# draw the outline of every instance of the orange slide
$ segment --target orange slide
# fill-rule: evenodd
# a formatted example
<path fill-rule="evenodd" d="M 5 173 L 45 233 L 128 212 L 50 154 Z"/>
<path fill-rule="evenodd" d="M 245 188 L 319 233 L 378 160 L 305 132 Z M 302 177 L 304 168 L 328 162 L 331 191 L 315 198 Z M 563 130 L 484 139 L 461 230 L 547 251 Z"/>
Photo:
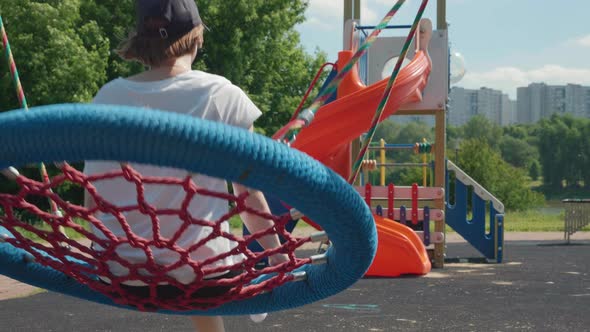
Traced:
<path fill-rule="evenodd" d="M 343 80 L 338 91 L 338 99 L 320 108 L 311 124 L 300 132 L 292 146 L 297 149 L 303 151 L 322 162 L 329 167 L 335 169 L 341 162 L 334 158 L 342 148 L 367 131 L 370 127 L 372 120 L 384 93 L 388 78 L 367 87 L 362 84 L 357 72 L 353 70 Z M 422 96 L 421 92 L 426 85 L 431 68 L 431 63 L 429 55 L 420 50 L 411 62 L 400 71 L 381 120 L 385 119 L 392 114 L 404 104 L 420 101 Z M 352 51 L 344 51 L 339 53 L 338 67 L 342 68 L 352 56 Z"/>
<path fill-rule="evenodd" d="M 311 124 L 300 132 L 292 146 L 314 157 L 346 178 L 349 176 L 351 167 L 350 152 L 350 143 L 369 129 L 374 115 L 382 98 L 388 79 L 383 80 L 368 87 L 361 83 L 357 72 L 354 70 L 343 79 L 338 90 L 338 99 L 320 108 Z M 376 257 L 366 276 L 395 277 L 406 274 L 424 275 L 430 271 L 431 264 L 423 243 L 412 229 L 393 221 L 375 215 L 379 241 Z M 401 70 L 392 91 L 381 120 L 385 119 L 405 104 L 420 101 L 431 70 L 431 61 L 427 53 L 418 50 L 412 62 Z M 339 52 L 338 68 L 342 68 L 352 56 L 352 51 Z"/>
<path fill-rule="evenodd" d="M 378 234 L 378 250 L 372 265 L 367 272 L 365 276 L 388 277 L 395 277 L 408 274 L 419 275 L 427 274 L 431 269 L 431 263 L 422 241 L 412 229 L 395 221 L 374 215 Z"/>

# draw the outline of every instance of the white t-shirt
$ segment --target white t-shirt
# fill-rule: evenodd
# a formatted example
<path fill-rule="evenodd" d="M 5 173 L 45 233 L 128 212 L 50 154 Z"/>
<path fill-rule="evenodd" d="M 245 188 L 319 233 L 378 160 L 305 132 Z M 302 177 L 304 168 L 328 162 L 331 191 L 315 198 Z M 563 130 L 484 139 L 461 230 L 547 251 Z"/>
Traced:
<path fill-rule="evenodd" d="M 99 104 L 112 104 L 144 107 L 186 114 L 196 117 L 223 123 L 243 128 L 250 128 L 261 113 L 243 91 L 223 77 L 199 71 L 190 71 L 165 80 L 149 82 L 140 82 L 119 78 L 110 82 L 100 89 L 93 102 Z M 94 182 L 100 196 L 119 207 L 137 205 L 137 190 L 134 183 L 119 179 Z M 181 186 L 161 185 L 144 185 L 146 202 L 157 209 L 179 209 L 187 195 Z M 195 195 L 191 201 L 188 210 L 193 218 L 211 221 L 215 221 L 228 212 L 228 201 L 201 195 Z M 191 259 L 198 262 L 227 252 L 237 244 L 223 237 L 216 237 L 191 253 Z M 124 213 L 127 223 L 138 237 L 149 240 L 153 239 L 152 222 L 148 217 L 138 211 Z M 195 225 L 190 225 L 175 242 L 179 247 L 187 249 L 212 233 L 212 228 Z M 187 178 L 188 173 L 183 170 L 137 164 L 130 165 L 144 176 Z M 177 232 L 182 222 L 177 215 L 158 215 L 161 238 L 169 239 Z M 227 193 L 227 181 L 200 175 L 193 175 L 193 181 L 199 187 L 222 193 Z M 144 263 L 147 259 L 145 252 L 128 244 L 121 244 L 116 251 L 119 256 L 133 263 Z M 87 161 L 84 170 L 85 174 L 99 174 L 121 169 L 119 162 L 107 161 Z M 160 249 L 150 246 L 156 263 L 160 265 L 169 265 L 177 262 L 180 256 L 175 250 Z M 114 215 L 101 213 L 96 215 L 112 233 L 121 238 L 129 238 Z M 196 276 L 190 266 L 184 265 L 177 269 L 170 271 L 168 275 L 185 284 L 192 282 Z M 213 262 L 205 268 L 233 265 L 242 260 L 242 256 L 237 255 Z M 113 261 L 108 261 L 111 273 L 120 276 L 127 275 L 128 269 Z M 229 232 L 229 223 L 225 220 L 221 225 L 222 232 Z M 106 238 L 99 230 L 94 228 L 95 235 Z M 151 275 L 148 271 L 140 270 L 142 274 Z M 223 274 L 222 272 L 206 276 L 211 277 Z M 130 281 L 126 284 L 138 284 Z"/>

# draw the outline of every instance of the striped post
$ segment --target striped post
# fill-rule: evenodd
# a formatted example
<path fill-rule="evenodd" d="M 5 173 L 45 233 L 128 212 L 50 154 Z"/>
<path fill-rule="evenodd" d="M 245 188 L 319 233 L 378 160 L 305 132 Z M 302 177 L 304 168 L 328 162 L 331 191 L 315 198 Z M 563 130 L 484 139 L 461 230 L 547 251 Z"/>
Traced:
<path fill-rule="evenodd" d="M 28 112 L 28 107 L 27 102 L 21 82 L 19 76 L 18 72 L 11 49 L 7 34 L 3 22 L 1 14 L 0 16 L 0 32 L 2 36 L 2 42 L 6 59 L 7 59 L 10 70 L 11 75 L 19 102 L 21 108 Z M 40 163 L 40 172 L 44 183 L 48 183 L 50 181 L 45 165 L 42 163 Z M 62 216 L 56 204 L 50 198 L 49 200 L 50 207 L 53 214 L 59 217 Z"/>

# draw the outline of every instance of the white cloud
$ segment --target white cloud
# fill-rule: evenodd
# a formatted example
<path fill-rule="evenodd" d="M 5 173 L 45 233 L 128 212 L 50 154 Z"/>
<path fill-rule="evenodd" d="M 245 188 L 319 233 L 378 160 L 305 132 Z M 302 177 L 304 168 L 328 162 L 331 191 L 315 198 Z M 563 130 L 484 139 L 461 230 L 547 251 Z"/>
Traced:
<path fill-rule="evenodd" d="M 309 0 L 309 5 L 306 12 L 306 21 L 304 25 L 313 29 L 318 33 L 333 33 L 342 29 L 341 24 L 343 9 L 343 5 L 342 1 L 324 0 Z"/>
<path fill-rule="evenodd" d="M 570 68 L 559 65 L 548 64 L 536 69 L 526 70 L 514 67 L 501 67 L 485 72 L 468 72 L 463 79 L 457 85 L 478 90 L 481 86 L 500 90 L 509 94 L 512 98 L 516 98 L 516 88 L 524 86 L 534 82 L 543 82 L 549 84 L 561 85 L 570 83 L 586 85 L 590 85 L 590 69 L 584 68 Z"/>
<path fill-rule="evenodd" d="M 340 25 L 342 21 L 344 8 L 343 0 L 308 0 L 309 5 L 306 14 L 307 20 L 305 24 L 313 25 L 316 28 L 327 30 L 329 25 L 333 25 L 338 29 L 343 29 Z M 393 3 L 391 0 L 363 0 L 361 3 L 361 18 L 362 24 L 369 25 L 375 25 L 380 22 L 383 17 L 391 7 Z M 402 9 L 405 11 L 412 11 L 415 4 L 420 3 L 416 0 L 407 0 Z M 321 25 L 317 24 L 320 22 L 324 23 Z M 328 29 L 333 31 L 333 28 Z"/>
<path fill-rule="evenodd" d="M 576 45 L 584 47 L 590 47 L 590 34 L 576 39 L 575 40 Z"/>
<path fill-rule="evenodd" d="M 307 11 L 307 17 L 310 18 L 326 17 L 337 18 L 341 18 L 343 14 L 343 1 L 325 0 L 309 0 L 309 5 Z"/>
<path fill-rule="evenodd" d="M 307 19 L 306 24 L 314 27 L 314 29 L 317 29 L 325 31 L 332 31 L 336 30 L 336 27 L 332 24 L 331 24 L 320 18 L 316 17 L 312 17 Z"/>
<path fill-rule="evenodd" d="M 314 25 L 315 28 L 326 30 L 342 29 L 341 25 L 344 10 L 343 5 L 343 1 L 325 0 L 309 0 L 309 4 L 306 15 L 307 19 L 306 24 Z M 362 22 L 366 23 L 377 23 L 381 18 L 371 6 L 366 1 L 361 3 Z M 378 1 L 376 2 L 381 2 L 384 0 Z"/>
<path fill-rule="evenodd" d="M 375 11 L 368 7 L 368 3 L 364 2 L 362 3 L 361 4 L 361 21 L 365 24 L 378 24 L 384 14 L 379 17 L 379 16 Z"/>

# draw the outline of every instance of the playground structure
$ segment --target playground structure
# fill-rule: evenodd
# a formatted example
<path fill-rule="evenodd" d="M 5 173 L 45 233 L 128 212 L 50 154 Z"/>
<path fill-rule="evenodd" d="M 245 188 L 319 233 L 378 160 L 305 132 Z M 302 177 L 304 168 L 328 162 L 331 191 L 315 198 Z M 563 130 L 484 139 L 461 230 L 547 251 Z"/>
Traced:
<path fill-rule="evenodd" d="M 489 261 L 500 263 L 503 257 L 503 233 L 504 209 L 502 203 L 456 166 L 446 159 L 446 111 L 449 87 L 449 44 L 446 20 L 446 0 L 437 0 L 437 29 L 433 31 L 429 20 L 422 20 L 408 58 L 412 59 L 401 71 L 381 120 L 389 116 L 406 116 L 425 115 L 434 117 L 435 142 L 429 146 L 428 152 L 432 154 L 432 166 L 426 162 L 406 166 L 432 167 L 431 187 L 425 186 L 427 175 L 423 176 L 423 186 L 403 186 L 385 185 L 384 174 L 388 163 L 372 161 L 366 164 L 366 169 L 379 167 L 380 177 L 379 185 L 366 184 L 354 186 L 373 211 L 378 229 L 379 245 L 376 260 L 367 275 L 389 276 L 393 277 L 404 274 L 426 274 L 430 269 L 430 262 L 424 258 L 427 251 L 434 267 L 443 268 L 445 260 L 445 232 L 447 224 L 460 234 Z M 360 63 L 361 75 L 357 70 L 350 72 L 339 87 L 336 100 L 322 106 L 310 126 L 301 131 L 293 147 L 308 153 L 346 178 L 350 175 L 352 156 L 357 155 L 360 145 L 358 139 L 369 127 L 369 118 L 383 93 L 386 78 L 382 77 L 385 66 L 399 56 L 403 41 L 402 37 L 379 37 L 367 54 L 365 63 Z M 340 52 L 337 64 L 337 69 L 349 60 L 354 49 L 363 39 L 357 32 L 374 27 L 360 26 L 360 0 L 345 1 L 344 51 Z M 414 144 L 395 143 L 397 147 L 413 148 Z M 372 148 L 384 153 L 387 146 Z M 455 178 L 449 179 L 449 173 L 455 173 Z M 407 28 L 410 26 L 394 26 L 391 28 Z M 449 201 L 451 195 L 454 199 L 453 205 Z M 408 209 L 404 204 L 413 206 Z M 391 268 L 394 264 L 400 268 Z M 430 224 L 434 225 L 431 233 Z"/>

